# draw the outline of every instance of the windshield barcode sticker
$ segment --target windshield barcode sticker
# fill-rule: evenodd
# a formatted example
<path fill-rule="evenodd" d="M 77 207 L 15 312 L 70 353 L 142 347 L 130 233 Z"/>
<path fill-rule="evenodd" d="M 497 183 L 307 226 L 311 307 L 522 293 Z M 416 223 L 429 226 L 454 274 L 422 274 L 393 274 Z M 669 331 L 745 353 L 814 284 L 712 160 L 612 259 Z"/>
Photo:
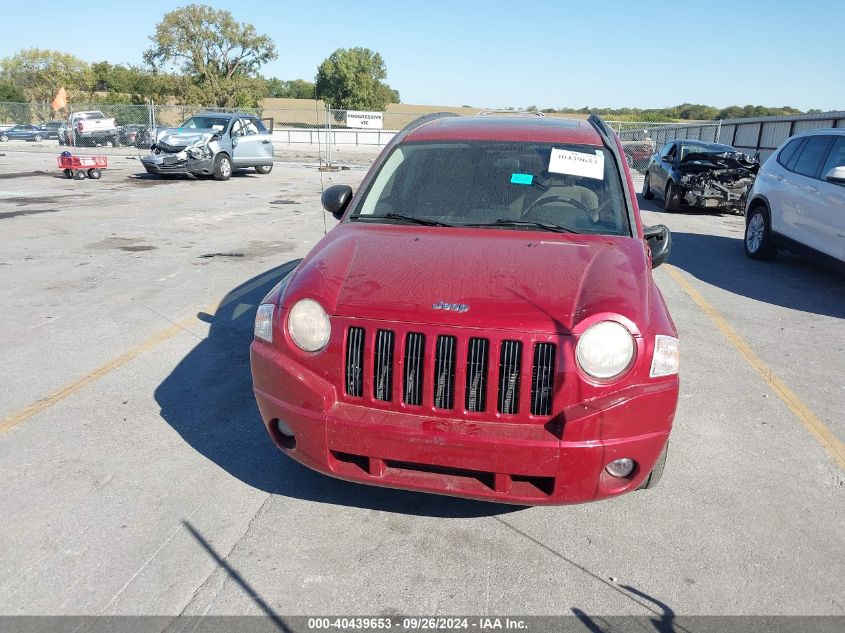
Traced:
<path fill-rule="evenodd" d="M 602 180 L 604 173 L 604 155 L 599 151 L 593 154 L 584 153 L 552 148 L 548 170 L 551 173 L 556 173 Z"/>

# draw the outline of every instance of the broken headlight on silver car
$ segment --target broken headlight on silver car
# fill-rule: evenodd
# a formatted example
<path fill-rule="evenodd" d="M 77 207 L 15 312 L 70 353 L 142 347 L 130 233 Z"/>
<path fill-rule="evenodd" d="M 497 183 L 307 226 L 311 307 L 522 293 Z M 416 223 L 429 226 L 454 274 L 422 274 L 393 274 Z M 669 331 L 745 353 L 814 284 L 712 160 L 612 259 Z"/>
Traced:
<path fill-rule="evenodd" d="M 195 159 L 210 159 L 212 156 L 212 152 L 206 141 L 199 141 L 185 149 L 188 156 Z"/>

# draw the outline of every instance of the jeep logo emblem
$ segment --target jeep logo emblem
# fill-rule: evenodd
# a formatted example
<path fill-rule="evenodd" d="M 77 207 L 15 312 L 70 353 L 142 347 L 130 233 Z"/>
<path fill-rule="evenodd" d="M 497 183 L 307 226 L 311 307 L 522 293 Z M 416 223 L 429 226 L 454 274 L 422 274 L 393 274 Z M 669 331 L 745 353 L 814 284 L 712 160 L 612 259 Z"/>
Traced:
<path fill-rule="evenodd" d="M 440 310 L 456 312 L 460 313 L 464 313 L 469 310 L 469 306 L 466 304 L 449 303 L 439 300 L 432 305 L 433 310 Z"/>

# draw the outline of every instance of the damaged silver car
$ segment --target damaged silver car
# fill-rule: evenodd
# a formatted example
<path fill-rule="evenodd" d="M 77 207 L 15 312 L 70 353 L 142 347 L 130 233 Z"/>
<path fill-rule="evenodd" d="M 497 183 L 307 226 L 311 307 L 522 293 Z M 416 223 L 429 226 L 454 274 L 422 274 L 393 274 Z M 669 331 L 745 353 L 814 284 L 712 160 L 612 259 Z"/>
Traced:
<path fill-rule="evenodd" d="M 141 162 L 148 173 L 158 175 L 182 174 L 195 177 L 212 176 L 218 180 L 228 180 L 235 169 L 254 168 L 258 174 L 269 174 L 273 167 L 272 120 L 263 120 L 248 114 L 209 113 L 196 114 L 177 128 L 168 128 L 158 131 L 151 149 L 152 153 L 142 158 Z"/>
<path fill-rule="evenodd" d="M 657 196 L 663 199 L 666 211 L 676 211 L 684 204 L 696 207 L 742 213 L 749 193 L 759 170 L 759 162 L 754 158 L 740 152 L 732 146 L 698 141 L 676 140 L 669 143 L 651 158 L 645 172 L 642 197 L 649 200 Z"/>

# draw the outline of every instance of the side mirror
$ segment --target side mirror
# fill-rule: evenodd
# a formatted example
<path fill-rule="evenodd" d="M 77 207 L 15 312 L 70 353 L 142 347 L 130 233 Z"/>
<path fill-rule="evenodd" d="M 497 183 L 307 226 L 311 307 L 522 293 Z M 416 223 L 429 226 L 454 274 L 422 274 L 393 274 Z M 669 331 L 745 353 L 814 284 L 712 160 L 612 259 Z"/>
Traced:
<path fill-rule="evenodd" d="M 845 166 L 838 166 L 831 169 L 825 176 L 825 180 L 834 184 L 845 185 Z"/>
<path fill-rule="evenodd" d="M 335 219 L 340 220 L 352 198 L 352 188 L 347 185 L 334 185 L 325 189 L 321 197 L 321 202 L 324 209 L 332 214 Z"/>
<path fill-rule="evenodd" d="M 233 137 L 231 142 L 233 148 L 237 147 L 238 143 L 238 141 L 237 137 Z"/>
<path fill-rule="evenodd" d="M 663 156 L 662 158 L 662 162 L 668 163 L 672 163 L 674 160 L 674 156 Z"/>
<path fill-rule="evenodd" d="M 644 238 L 648 244 L 651 250 L 652 260 L 652 268 L 655 268 L 665 262 L 671 250 L 671 233 L 667 226 L 661 224 L 652 226 L 644 227 Z"/>

